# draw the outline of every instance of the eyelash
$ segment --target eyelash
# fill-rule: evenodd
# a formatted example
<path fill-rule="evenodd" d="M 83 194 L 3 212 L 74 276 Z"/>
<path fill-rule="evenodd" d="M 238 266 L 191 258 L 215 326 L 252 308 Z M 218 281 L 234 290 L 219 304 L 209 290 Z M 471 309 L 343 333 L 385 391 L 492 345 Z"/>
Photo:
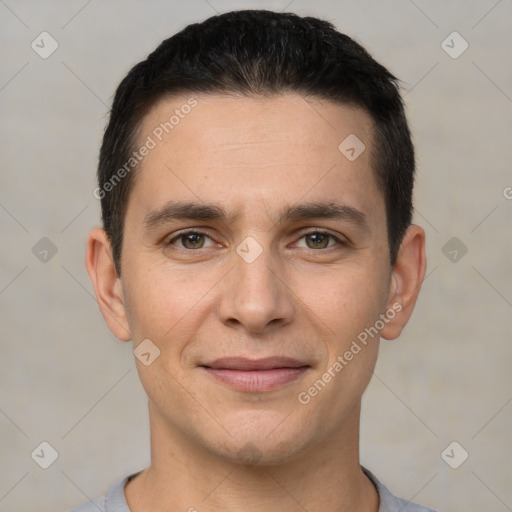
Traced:
<path fill-rule="evenodd" d="M 337 246 L 344 246 L 348 244 L 341 240 L 329 232 L 320 229 L 316 229 L 302 234 L 299 240 L 307 236 L 315 234 L 320 234 L 328 236 L 336 242 L 336 244 L 332 246 L 324 248 L 317 249 L 305 248 L 307 250 L 315 252 L 331 250 Z M 176 235 L 165 244 L 167 246 L 172 246 L 176 240 L 182 239 L 188 235 L 193 234 L 202 235 L 212 239 L 207 233 L 193 229 L 189 229 L 181 232 Z M 199 251 L 203 249 L 208 249 L 204 247 L 196 249 L 190 249 L 183 247 L 178 247 L 179 250 L 190 252 Z"/>

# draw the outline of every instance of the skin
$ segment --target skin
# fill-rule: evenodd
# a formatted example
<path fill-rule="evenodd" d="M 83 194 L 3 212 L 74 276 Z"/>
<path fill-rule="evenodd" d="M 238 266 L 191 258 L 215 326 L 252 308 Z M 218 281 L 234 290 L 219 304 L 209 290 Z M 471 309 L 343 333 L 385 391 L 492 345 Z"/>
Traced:
<path fill-rule="evenodd" d="M 195 94 L 197 105 L 141 162 L 127 208 L 122 256 L 122 278 L 116 275 L 110 246 L 103 230 L 95 227 L 88 236 L 86 263 L 103 316 L 114 335 L 124 341 L 133 340 L 134 348 L 147 338 L 159 348 L 161 354 L 148 367 L 137 360 L 139 376 L 148 397 L 151 432 L 151 465 L 126 485 L 125 492 L 131 511 L 163 510 L 236 511 L 313 511 L 338 510 L 377 511 L 379 501 L 375 488 L 360 468 L 358 447 L 361 398 L 371 378 L 378 354 L 379 336 L 375 336 L 305 406 L 298 401 L 298 394 L 308 390 L 350 347 L 364 329 L 370 327 L 395 304 L 402 307 L 379 333 L 384 339 L 396 339 L 412 313 L 425 271 L 425 232 L 414 224 L 407 229 L 395 267 L 390 266 L 383 192 L 377 187 L 371 167 L 372 121 L 361 109 L 291 94 L 266 99 Z M 208 375 L 199 365 L 226 356 L 260 357 L 290 356 L 310 366 L 296 379 L 268 392 L 240 392 Z M 149 212 L 177 199 L 219 204 L 234 218 L 229 221 L 188 219 L 174 220 L 144 231 L 144 218 Z M 314 201 L 335 201 L 359 210 L 367 220 L 366 228 L 349 219 L 319 218 L 279 222 L 278 214 L 284 207 Z M 174 97 L 158 103 L 142 121 L 140 143 L 189 98 Z M 350 134 L 355 134 L 368 148 L 354 161 L 349 161 L 337 147 Z M 235 250 L 248 237 L 255 239 L 263 252 L 249 264 Z M 174 238 L 184 228 L 194 228 L 208 236 Z M 316 235 L 318 228 L 339 239 Z"/>

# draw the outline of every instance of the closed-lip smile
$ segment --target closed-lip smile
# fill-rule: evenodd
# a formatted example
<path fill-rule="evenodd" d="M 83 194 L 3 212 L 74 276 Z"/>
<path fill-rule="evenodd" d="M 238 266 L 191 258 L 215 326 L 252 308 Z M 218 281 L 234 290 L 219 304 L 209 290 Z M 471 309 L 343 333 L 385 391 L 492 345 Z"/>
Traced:
<path fill-rule="evenodd" d="M 311 366 L 294 358 L 279 356 L 258 359 L 252 359 L 244 357 L 225 357 L 200 365 L 209 375 L 235 389 L 240 391 L 251 392 L 259 392 L 270 391 L 282 386 L 302 376 Z"/>

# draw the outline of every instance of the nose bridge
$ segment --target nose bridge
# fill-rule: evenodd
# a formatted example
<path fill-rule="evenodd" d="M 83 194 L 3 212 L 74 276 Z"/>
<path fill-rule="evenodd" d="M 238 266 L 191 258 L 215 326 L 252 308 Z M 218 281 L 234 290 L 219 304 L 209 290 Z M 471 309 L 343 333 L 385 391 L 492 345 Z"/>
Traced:
<path fill-rule="evenodd" d="M 286 288 L 278 276 L 282 269 L 277 254 L 273 254 L 270 243 L 269 233 L 257 237 L 248 236 L 237 246 L 233 255 L 233 269 L 230 273 L 223 291 L 219 313 L 223 322 L 234 322 L 242 324 L 250 331 L 261 331 L 271 322 L 279 319 L 286 323 L 292 312 L 292 308 Z"/>
<path fill-rule="evenodd" d="M 258 242 L 255 237 L 249 236 L 237 246 L 236 251 L 237 257 L 235 257 L 235 277 L 237 275 L 238 285 L 242 287 L 247 288 L 246 292 L 252 290 L 256 292 L 262 291 L 273 295 L 274 287 L 275 274 L 272 268 L 276 266 L 276 258 L 272 255 L 269 240 L 264 241 L 262 236 L 258 237 L 260 241 Z"/>
<path fill-rule="evenodd" d="M 237 302 L 244 304 L 256 311 L 265 307 L 270 309 L 273 304 L 276 300 L 277 293 L 275 280 L 276 278 L 272 268 L 276 266 L 275 258 L 271 252 L 270 242 L 268 237 L 262 236 L 258 237 L 259 241 L 252 236 L 248 236 L 237 246 L 236 251 L 234 275 L 236 283 L 235 289 L 238 293 Z"/>

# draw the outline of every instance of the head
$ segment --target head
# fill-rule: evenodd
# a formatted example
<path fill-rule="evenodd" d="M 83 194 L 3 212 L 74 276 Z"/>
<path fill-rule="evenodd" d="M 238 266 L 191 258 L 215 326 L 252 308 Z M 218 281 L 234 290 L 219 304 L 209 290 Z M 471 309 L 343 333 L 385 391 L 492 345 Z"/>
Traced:
<path fill-rule="evenodd" d="M 151 355 L 137 365 L 148 396 L 153 423 L 195 442 L 211 453 L 237 458 L 246 446 L 257 447 L 258 458 L 273 464 L 302 452 L 339 431 L 342 423 L 352 432 L 357 422 L 359 402 L 374 370 L 380 336 L 391 340 L 399 335 L 413 309 L 425 270 L 424 232 L 411 224 L 415 155 L 395 78 L 358 44 L 325 21 L 266 11 L 239 11 L 220 15 L 190 26 L 167 40 L 129 72 L 118 87 L 101 149 L 98 176 L 104 229 L 94 229 L 89 236 L 87 264 L 103 315 L 113 333 Z M 290 364 L 298 366 L 265 377 L 268 387 L 242 389 L 226 379 L 231 357 L 250 362 Z M 290 409 L 297 413 L 282 421 Z"/>

